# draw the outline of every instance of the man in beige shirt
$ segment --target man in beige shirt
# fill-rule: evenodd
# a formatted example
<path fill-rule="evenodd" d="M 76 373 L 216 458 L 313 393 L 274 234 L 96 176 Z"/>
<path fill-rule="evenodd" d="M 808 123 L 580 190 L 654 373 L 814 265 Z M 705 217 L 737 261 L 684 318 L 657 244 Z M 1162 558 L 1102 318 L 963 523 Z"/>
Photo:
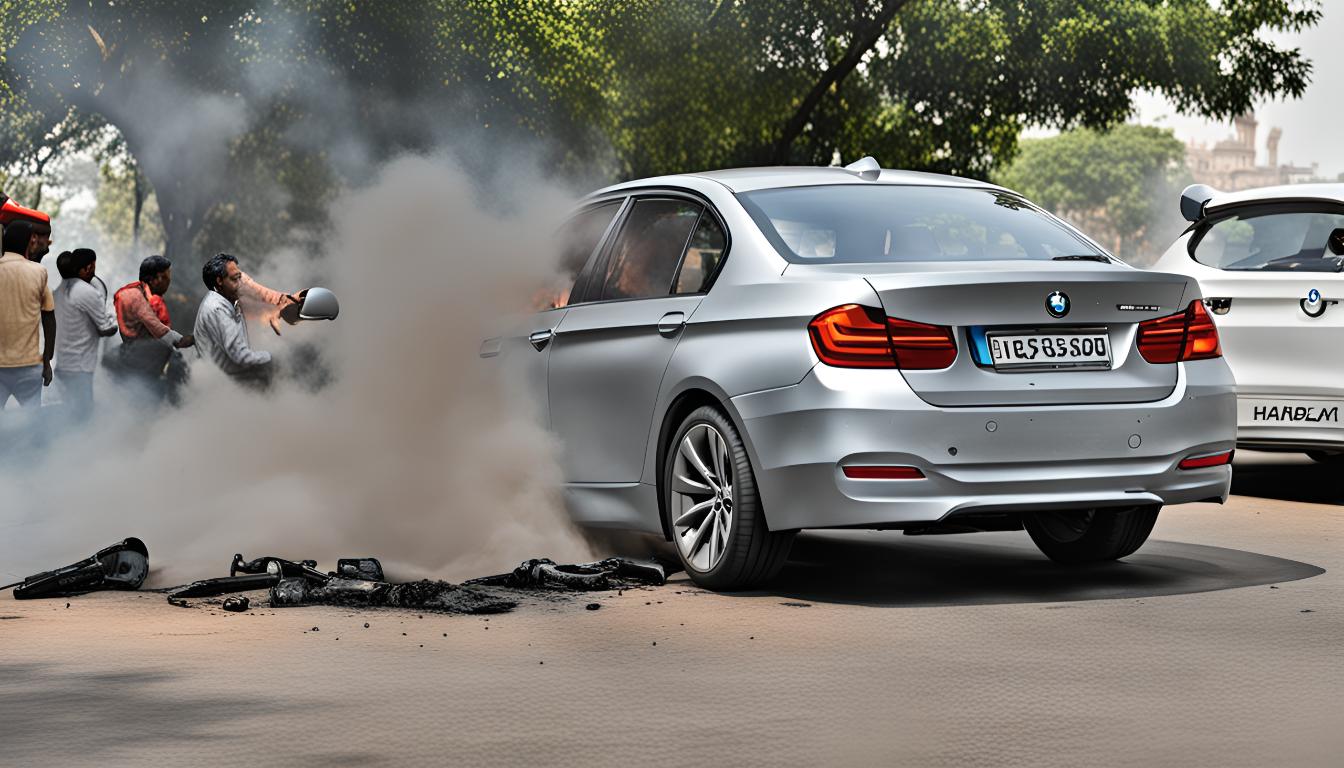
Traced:
<path fill-rule="evenodd" d="M 41 405 L 41 389 L 52 382 L 51 362 L 55 348 L 56 326 L 54 298 L 48 284 L 47 270 L 38 263 L 49 250 L 51 230 L 49 224 L 21 219 L 5 225 L 2 241 L 4 254 L 0 259 L 0 410 L 14 396 L 21 408 L 35 408 Z"/>

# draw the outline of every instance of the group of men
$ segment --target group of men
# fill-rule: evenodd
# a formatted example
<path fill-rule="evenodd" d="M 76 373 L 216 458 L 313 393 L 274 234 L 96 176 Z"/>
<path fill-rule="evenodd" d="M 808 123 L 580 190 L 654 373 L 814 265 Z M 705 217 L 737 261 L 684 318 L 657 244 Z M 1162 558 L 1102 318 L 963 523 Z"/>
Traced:
<path fill-rule="evenodd" d="M 104 358 L 104 366 L 115 376 L 136 380 L 151 400 L 175 399 L 189 369 L 180 350 L 195 347 L 198 357 L 207 357 L 229 376 L 245 384 L 266 386 L 274 375 L 270 352 L 251 348 L 242 301 L 268 305 L 270 326 L 279 334 L 278 319 L 294 322 L 305 294 L 292 295 L 266 288 L 242 272 L 235 257 L 222 253 L 207 261 L 201 275 L 207 288 L 190 335 L 175 330 L 164 297 L 172 282 L 172 263 L 158 255 L 145 258 L 139 268 L 139 279 L 115 291 L 109 311 L 106 285 L 96 278 L 96 253 L 87 247 L 61 253 L 56 262 L 62 280 L 54 293 L 49 289 L 47 269 L 39 264 L 51 247 L 51 226 L 47 216 L 4 200 L 3 255 L 0 259 L 0 411 L 12 395 L 23 409 L 40 407 L 42 389 L 57 380 L 68 412 L 77 419 L 87 418 L 93 409 L 93 385 L 101 339 L 119 333 L 122 344 Z"/>

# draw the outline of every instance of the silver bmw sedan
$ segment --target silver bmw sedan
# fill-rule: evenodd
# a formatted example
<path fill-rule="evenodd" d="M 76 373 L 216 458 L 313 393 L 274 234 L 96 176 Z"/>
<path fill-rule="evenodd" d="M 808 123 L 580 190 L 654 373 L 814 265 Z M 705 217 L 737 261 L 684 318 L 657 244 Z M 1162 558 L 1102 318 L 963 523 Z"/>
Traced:
<path fill-rule="evenodd" d="M 1194 279 L 1133 269 L 1110 257 L 1093 241 L 1006 188 L 954 177 L 880 169 L 867 158 L 847 168 L 741 169 L 643 179 L 590 194 L 558 234 L 574 282 L 502 347 L 520 356 L 550 428 L 562 440 L 569 506 L 582 525 L 643 530 L 672 540 L 689 575 L 700 586 L 727 590 L 760 584 L 781 569 L 796 531 L 812 528 L 901 529 L 910 534 L 1024 530 L 1056 562 L 1079 563 L 1126 557 L 1143 545 L 1163 504 L 1226 499 L 1237 413 L 1233 381 Z"/>

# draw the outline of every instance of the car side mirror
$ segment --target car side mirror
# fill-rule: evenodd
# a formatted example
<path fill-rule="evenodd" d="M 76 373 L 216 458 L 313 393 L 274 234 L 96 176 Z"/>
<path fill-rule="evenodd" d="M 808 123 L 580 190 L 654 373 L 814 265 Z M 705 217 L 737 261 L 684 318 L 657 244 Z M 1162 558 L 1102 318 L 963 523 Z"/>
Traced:
<path fill-rule="evenodd" d="M 330 290 L 319 287 L 307 289 L 302 303 L 298 307 L 298 320 L 335 320 L 339 313 L 339 304 L 337 298 Z"/>
<path fill-rule="evenodd" d="M 1344 228 L 1337 228 L 1331 232 L 1327 242 L 1327 246 L 1330 252 L 1337 256 L 1344 256 Z"/>

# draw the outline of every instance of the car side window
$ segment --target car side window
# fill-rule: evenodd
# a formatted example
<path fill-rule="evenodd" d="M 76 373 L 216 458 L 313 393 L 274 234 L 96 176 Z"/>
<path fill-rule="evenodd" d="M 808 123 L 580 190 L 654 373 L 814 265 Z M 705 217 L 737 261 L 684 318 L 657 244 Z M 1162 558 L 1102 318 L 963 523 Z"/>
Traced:
<path fill-rule="evenodd" d="M 609 254 L 599 300 L 634 299 L 669 295 L 678 263 L 703 209 L 700 205 L 684 200 L 662 199 L 643 199 L 635 202 Z"/>
<path fill-rule="evenodd" d="M 701 217 L 692 235 L 681 264 L 674 291 L 677 294 L 693 294 L 703 292 L 708 287 L 708 283 L 722 261 L 727 245 L 727 240 L 723 228 L 716 218 L 706 211 Z"/>
<path fill-rule="evenodd" d="M 575 297 L 576 283 L 611 221 L 619 209 L 622 201 L 616 200 L 599 204 L 581 211 L 560 227 L 556 234 L 559 256 L 559 266 L 563 275 L 555 289 L 549 292 L 541 308 L 556 308 L 566 306 Z"/>

